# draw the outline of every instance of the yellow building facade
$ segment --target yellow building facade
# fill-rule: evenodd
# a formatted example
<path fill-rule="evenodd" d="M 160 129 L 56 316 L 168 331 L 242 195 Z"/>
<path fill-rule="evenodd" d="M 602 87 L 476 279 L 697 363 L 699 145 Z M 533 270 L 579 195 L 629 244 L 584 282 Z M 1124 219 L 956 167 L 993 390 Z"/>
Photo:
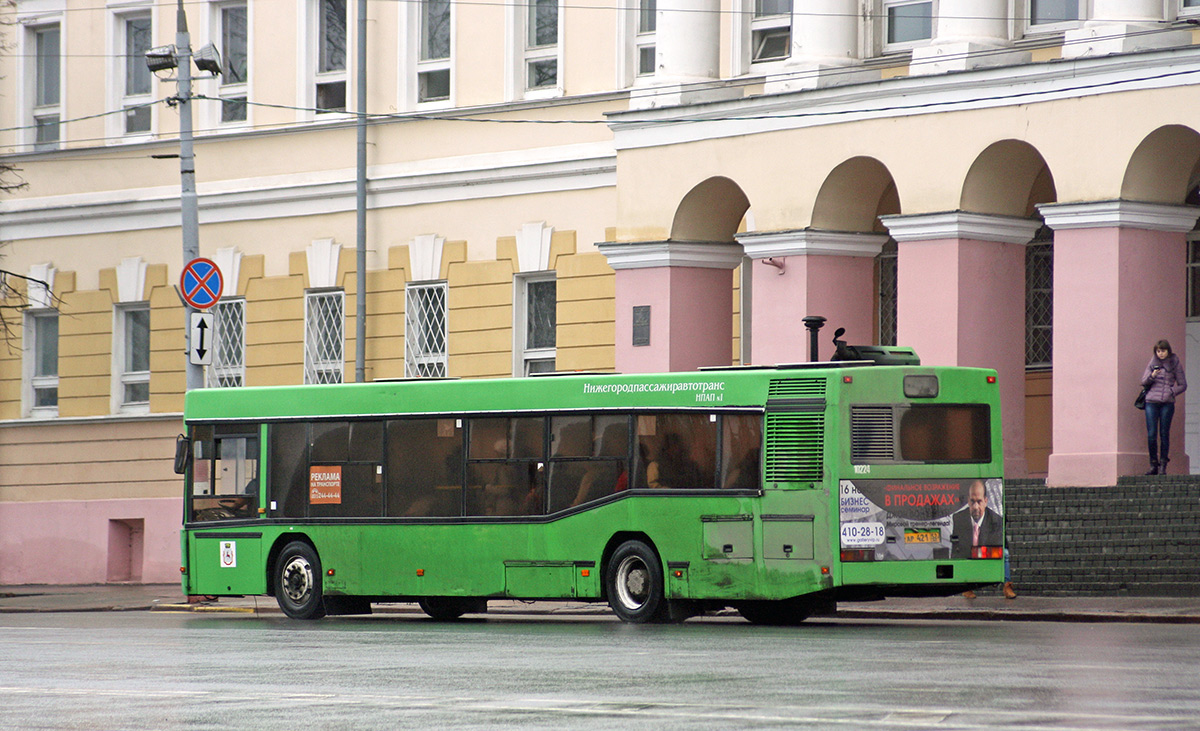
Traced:
<path fill-rule="evenodd" d="M 997 367 L 1004 385 L 1006 459 L 1013 476 L 1043 476 L 1059 484 L 1107 484 L 1145 462 L 1142 426 L 1125 402 L 1155 338 L 1170 337 L 1184 354 L 1200 309 L 1192 290 L 1200 138 L 1190 112 L 1198 100 L 1200 3 L 1192 0 L 665 0 L 481 2 L 366 2 L 362 36 L 356 0 L 185 2 L 192 51 L 213 43 L 220 75 L 192 68 L 200 255 L 216 262 L 225 278 L 207 387 L 354 381 L 360 296 L 365 299 L 363 378 L 523 376 L 537 371 L 613 371 L 806 360 L 809 346 L 798 320 L 811 313 L 848 327 L 852 341 L 913 344 L 927 363 Z M 151 73 L 145 59 L 179 56 L 175 2 L 19 0 L 0 10 L 0 160 L 14 189 L 0 195 L 0 251 L 8 348 L 0 349 L 0 584 L 174 581 L 182 505 L 170 459 L 183 408 L 188 321 L 181 297 L 179 82 L 170 68 Z M 356 138 L 359 117 L 366 119 L 365 252 L 358 252 Z M 1181 408 L 1173 470 L 1190 469 L 1182 444 L 1200 440 L 1200 420 Z M 654 308 L 649 347 L 630 339 L 634 306 Z M 357 291 L 359 258 L 365 262 L 366 293 Z"/>

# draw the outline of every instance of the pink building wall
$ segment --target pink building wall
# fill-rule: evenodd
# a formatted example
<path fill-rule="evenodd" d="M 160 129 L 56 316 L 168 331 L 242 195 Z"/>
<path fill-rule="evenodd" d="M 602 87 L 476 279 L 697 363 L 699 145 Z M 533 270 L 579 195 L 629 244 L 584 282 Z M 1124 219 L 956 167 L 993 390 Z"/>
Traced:
<path fill-rule="evenodd" d="M 617 269 L 616 274 L 616 370 L 624 373 L 647 372 L 688 371 L 704 366 L 729 365 L 732 361 L 732 334 L 733 296 L 731 268 L 677 267 L 660 266 L 645 268 Z M 649 305 L 651 310 L 649 346 L 633 346 L 633 307 Z"/>
<path fill-rule="evenodd" d="M 1166 338 L 1186 362 L 1185 316 L 1186 256 L 1184 233 L 1112 226 L 1108 227 L 1055 229 L 1054 377 L 1054 450 L 1050 457 L 1048 484 L 1111 486 L 1119 475 L 1142 474 L 1148 467 L 1144 413 L 1131 407 L 1144 369 L 1151 356 L 1154 341 Z M 1191 470 L 1184 449 L 1185 398 L 1179 398 L 1171 433 L 1172 448 L 1170 473 L 1186 473 Z"/>
<path fill-rule="evenodd" d="M 826 326 L 819 333 L 819 360 L 828 361 L 833 355 L 833 333 L 839 326 L 847 329 L 846 341 L 855 344 L 875 343 L 873 298 L 874 288 L 874 260 L 870 257 L 826 255 L 793 255 L 783 258 L 783 272 L 759 259 L 753 260 L 751 363 L 762 365 L 801 362 L 810 360 L 809 335 L 801 320 L 806 316 L 819 315 L 827 318 Z"/>
<path fill-rule="evenodd" d="M 182 500 L 178 498 L 158 498 L 0 503 L 0 585 L 130 582 L 139 583 L 174 583 L 180 580 L 180 531 L 182 516 Z"/>

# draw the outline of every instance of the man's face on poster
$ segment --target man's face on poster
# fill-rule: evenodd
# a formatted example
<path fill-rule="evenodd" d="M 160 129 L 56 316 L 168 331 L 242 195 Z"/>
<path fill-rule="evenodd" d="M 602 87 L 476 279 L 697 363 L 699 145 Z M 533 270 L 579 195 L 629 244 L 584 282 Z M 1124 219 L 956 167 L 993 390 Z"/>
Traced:
<path fill-rule="evenodd" d="M 981 482 L 975 482 L 970 486 L 968 504 L 970 513 L 973 519 L 977 521 L 981 520 L 984 516 L 987 506 L 987 501 L 986 492 L 984 486 Z"/>

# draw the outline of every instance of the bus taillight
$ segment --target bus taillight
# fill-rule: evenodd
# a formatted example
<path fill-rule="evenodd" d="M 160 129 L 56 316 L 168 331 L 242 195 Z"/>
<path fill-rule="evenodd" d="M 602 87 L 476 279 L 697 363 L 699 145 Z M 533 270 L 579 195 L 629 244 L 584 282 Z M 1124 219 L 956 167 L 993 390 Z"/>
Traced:
<path fill-rule="evenodd" d="M 987 375 L 986 382 L 989 384 L 994 384 L 997 382 L 997 378 L 998 377 L 989 375 L 988 377 Z"/>
<path fill-rule="evenodd" d="M 978 546 L 971 549 L 971 558 L 980 559 L 1003 559 L 1003 548 L 992 546 Z"/>
<path fill-rule="evenodd" d="M 873 549 L 854 549 L 841 551 L 841 560 L 844 562 L 861 562 L 874 560 L 875 550 Z"/>

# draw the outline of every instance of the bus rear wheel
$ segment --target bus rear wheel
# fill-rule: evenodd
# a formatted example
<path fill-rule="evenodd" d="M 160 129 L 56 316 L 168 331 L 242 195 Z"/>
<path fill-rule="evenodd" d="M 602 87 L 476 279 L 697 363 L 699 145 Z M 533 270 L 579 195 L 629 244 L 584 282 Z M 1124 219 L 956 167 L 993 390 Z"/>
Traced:
<path fill-rule="evenodd" d="M 609 605 L 622 621 L 633 623 L 643 623 L 663 620 L 667 615 L 668 605 L 665 595 L 663 570 L 657 554 L 642 541 L 630 540 L 621 544 L 612 555 L 607 567 L 605 583 Z"/>
<path fill-rule="evenodd" d="M 288 616 L 295 619 L 318 619 L 326 615 L 321 582 L 321 571 L 320 560 L 312 546 L 302 541 L 293 541 L 285 546 L 276 564 L 275 581 L 275 594 L 281 610 Z"/>

